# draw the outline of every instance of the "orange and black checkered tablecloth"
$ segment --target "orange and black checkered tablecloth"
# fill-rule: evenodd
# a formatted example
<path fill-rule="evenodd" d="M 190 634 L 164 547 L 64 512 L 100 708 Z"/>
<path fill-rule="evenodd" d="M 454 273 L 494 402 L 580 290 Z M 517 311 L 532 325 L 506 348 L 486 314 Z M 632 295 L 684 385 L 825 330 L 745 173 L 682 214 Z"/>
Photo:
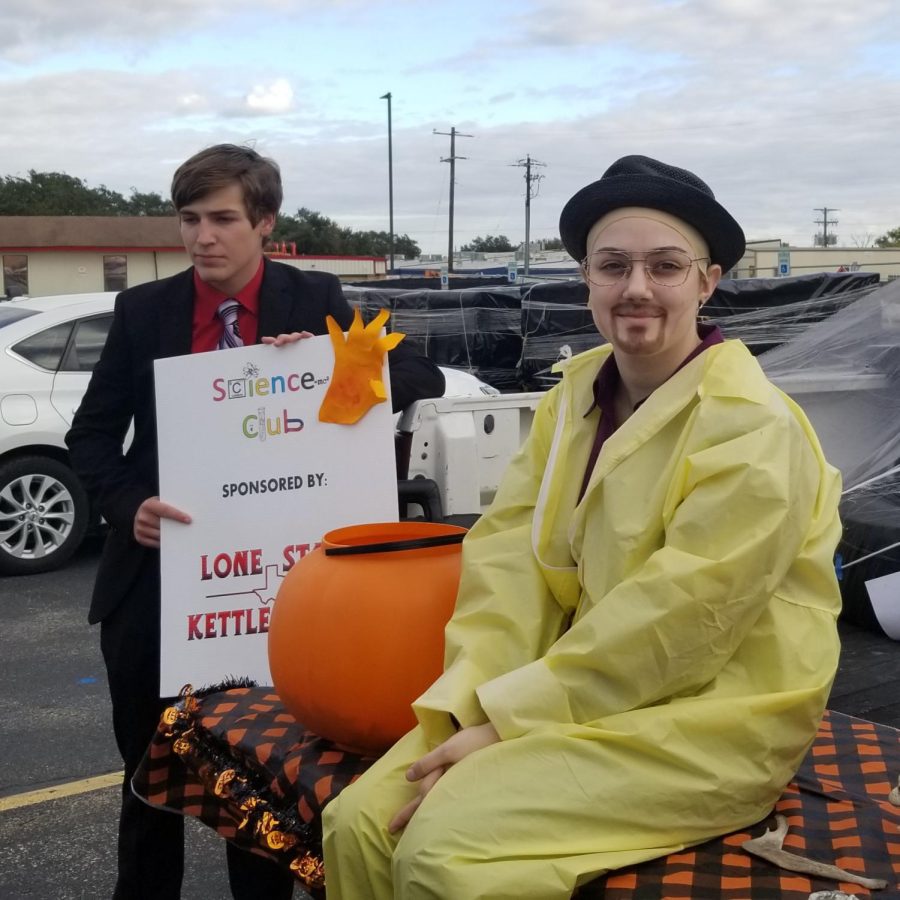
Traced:
<path fill-rule="evenodd" d="M 150 803 L 199 818 L 225 838 L 288 865 L 303 884 L 315 893 L 322 887 L 320 814 L 325 805 L 375 761 L 343 751 L 301 727 L 283 707 L 277 695 L 267 688 L 238 688 L 183 700 L 163 721 L 133 782 L 134 790 Z M 900 775 L 900 731 L 833 712 L 823 718 L 815 743 L 774 810 L 787 818 L 790 828 L 784 849 L 889 883 L 887 889 L 875 892 L 848 882 L 838 883 L 786 872 L 741 850 L 741 843 L 762 833 L 772 820 L 675 854 L 603 876 L 578 892 L 579 900 L 602 897 L 606 900 L 806 900 L 813 891 L 841 890 L 859 897 L 900 897 L 900 808 L 889 803 L 888 794 Z"/>

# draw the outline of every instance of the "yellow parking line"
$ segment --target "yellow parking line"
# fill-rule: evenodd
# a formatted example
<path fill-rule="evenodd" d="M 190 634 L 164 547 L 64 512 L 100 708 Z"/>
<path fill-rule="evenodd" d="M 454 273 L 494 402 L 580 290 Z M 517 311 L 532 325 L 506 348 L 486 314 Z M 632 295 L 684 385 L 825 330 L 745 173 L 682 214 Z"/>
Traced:
<path fill-rule="evenodd" d="M 48 801 L 76 795 L 112 786 L 121 786 L 124 772 L 115 772 L 14 795 L 0 799 L 0 813 L 11 810 Z"/>

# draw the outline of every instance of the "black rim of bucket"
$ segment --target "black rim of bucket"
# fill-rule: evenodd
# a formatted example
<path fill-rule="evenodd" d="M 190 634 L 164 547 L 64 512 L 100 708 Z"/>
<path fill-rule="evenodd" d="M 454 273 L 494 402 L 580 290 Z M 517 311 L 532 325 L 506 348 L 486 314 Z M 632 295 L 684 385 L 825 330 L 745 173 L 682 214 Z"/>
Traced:
<path fill-rule="evenodd" d="M 343 556 L 404 551 L 409 550 L 424 549 L 451 545 L 461 543 L 467 532 L 458 532 L 456 533 L 379 543 L 330 547 L 325 548 L 325 554 L 329 556 Z"/>

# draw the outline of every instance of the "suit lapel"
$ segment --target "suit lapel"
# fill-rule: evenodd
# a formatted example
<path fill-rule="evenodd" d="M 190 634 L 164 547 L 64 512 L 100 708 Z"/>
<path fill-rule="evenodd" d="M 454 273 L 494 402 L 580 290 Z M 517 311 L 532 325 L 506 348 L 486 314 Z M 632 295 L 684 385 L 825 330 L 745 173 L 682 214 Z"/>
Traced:
<path fill-rule="evenodd" d="M 259 299 L 259 318 L 257 340 L 264 336 L 275 336 L 289 331 L 288 325 L 291 319 L 293 300 L 288 281 L 284 276 L 282 267 L 265 259 L 264 264 L 264 272 Z"/>
<path fill-rule="evenodd" d="M 165 357 L 190 354 L 192 342 L 194 294 L 193 281 L 193 267 L 189 269 L 174 278 L 167 293 L 160 299 L 159 308 L 160 355 Z"/>

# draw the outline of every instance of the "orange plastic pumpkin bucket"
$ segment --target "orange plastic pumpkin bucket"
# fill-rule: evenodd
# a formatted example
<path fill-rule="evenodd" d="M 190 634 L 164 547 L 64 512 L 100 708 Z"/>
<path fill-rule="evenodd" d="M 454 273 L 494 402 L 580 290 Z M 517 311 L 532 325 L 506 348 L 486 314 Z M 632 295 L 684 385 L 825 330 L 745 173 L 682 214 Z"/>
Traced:
<path fill-rule="evenodd" d="M 351 526 L 326 533 L 321 546 L 292 566 L 277 594 L 268 635 L 269 663 L 275 689 L 287 709 L 305 727 L 345 747 L 370 753 L 381 753 L 416 724 L 410 704 L 443 672 L 444 628 L 454 608 L 459 579 L 464 528 L 430 522 L 398 522 Z"/>

